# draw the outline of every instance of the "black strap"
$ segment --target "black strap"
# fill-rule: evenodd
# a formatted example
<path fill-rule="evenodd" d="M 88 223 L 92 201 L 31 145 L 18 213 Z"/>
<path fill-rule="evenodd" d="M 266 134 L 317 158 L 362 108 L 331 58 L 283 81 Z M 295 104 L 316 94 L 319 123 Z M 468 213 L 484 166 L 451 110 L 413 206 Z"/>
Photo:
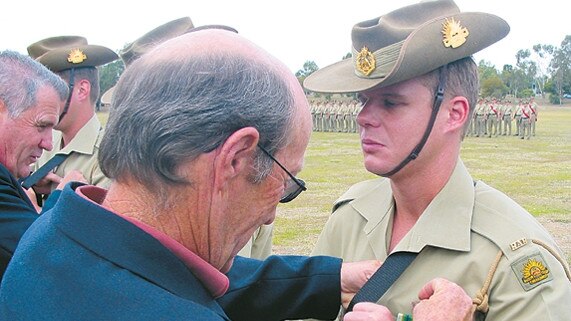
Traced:
<path fill-rule="evenodd" d="M 445 65 L 440 68 L 439 83 L 435 93 L 435 97 L 431 114 L 428 124 L 421 140 L 404 160 L 392 170 L 388 172 L 380 174 L 379 175 L 383 177 L 389 177 L 393 175 L 402 169 L 406 165 L 411 161 L 416 159 L 420 153 L 424 146 L 430 135 L 442 102 L 444 98 L 444 92 L 447 79 L 447 65 Z"/>
<path fill-rule="evenodd" d="M 390 287 L 400 276 L 412 262 L 417 255 L 417 253 L 409 252 L 395 252 L 388 256 L 384 263 L 382 265 L 371 277 L 354 297 L 347 308 L 347 312 L 349 312 L 353 309 L 354 305 L 360 302 L 377 302 Z"/>
<path fill-rule="evenodd" d="M 75 68 L 71 68 L 70 71 L 70 78 L 68 86 L 69 88 L 69 94 L 67 98 L 66 103 L 62 112 L 59 118 L 59 122 L 61 122 L 64 117 L 67 113 L 70 106 L 71 99 L 73 94 L 74 82 L 74 78 Z"/>
<path fill-rule="evenodd" d="M 57 154 L 53 157 L 36 171 L 27 177 L 23 179 L 21 184 L 23 188 L 27 189 L 31 187 L 48 174 L 52 170 L 63 162 L 70 154 Z"/>

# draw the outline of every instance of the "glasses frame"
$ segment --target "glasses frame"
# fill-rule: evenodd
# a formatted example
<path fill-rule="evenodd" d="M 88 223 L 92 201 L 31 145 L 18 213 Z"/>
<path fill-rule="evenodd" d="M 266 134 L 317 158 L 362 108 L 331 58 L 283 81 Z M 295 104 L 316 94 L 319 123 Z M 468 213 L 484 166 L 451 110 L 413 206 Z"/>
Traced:
<path fill-rule="evenodd" d="M 296 183 L 298 187 L 293 191 L 281 197 L 279 203 L 286 203 L 291 201 L 297 197 L 300 193 L 307 190 L 305 183 L 302 179 L 297 178 L 288 170 L 274 157 L 264 148 L 260 144 L 256 145 L 261 149 L 264 154 L 265 154 L 273 161 L 283 170 L 284 170 L 289 177 Z"/>

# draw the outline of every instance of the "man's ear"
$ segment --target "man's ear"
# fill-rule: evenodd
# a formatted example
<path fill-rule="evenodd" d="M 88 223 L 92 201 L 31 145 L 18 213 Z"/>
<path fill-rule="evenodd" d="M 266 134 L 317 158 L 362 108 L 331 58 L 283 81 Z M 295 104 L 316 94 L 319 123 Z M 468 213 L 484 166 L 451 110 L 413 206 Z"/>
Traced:
<path fill-rule="evenodd" d="M 257 129 L 253 127 L 246 127 L 238 130 L 229 136 L 218 148 L 217 156 L 214 161 L 214 168 L 217 174 L 215 179 L 217 183 L 222 183 L 239 175 L 246 171 L 250 171 L 254 156 L 257 151 L 257 145 L 259 141 L 259 133 Z"/>
<path fill-rule="evenodd" d="M 469 121 L 469 117 L 470 111 L 469 104 L 466 98 L 462 96 L 457 96 L 452 98 L 449 102 L 447 110 L 448 115 L 447 122 L 447 131 L 454 131 L 461 130 L 466 122 Z"/>
<path fill-rule="evenodd" d="M 88 80 L 84 79 L 82 79 L 75 85 L 77 89 L 76 95 L 78 100 L 89 100 L 90 98 L 91 84 Z"/>

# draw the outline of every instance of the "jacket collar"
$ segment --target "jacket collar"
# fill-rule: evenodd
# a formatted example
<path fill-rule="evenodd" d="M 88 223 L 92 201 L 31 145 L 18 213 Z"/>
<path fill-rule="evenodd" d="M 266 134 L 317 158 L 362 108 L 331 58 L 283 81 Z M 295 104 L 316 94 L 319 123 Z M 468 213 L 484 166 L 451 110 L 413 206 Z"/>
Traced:
<path fill-rule="evenodd" d="M 209 307 L 225 318 L 227 318 L 223 311 L 200 281 L 186 266 L 183 262 L 153 237 L 124 219 L 75 193 L 74 189 L 83 184 L 73 182 L 65 187 L 51 214 L 55 224 L 64 234 L 82 246 L 111 262 L 172 293 L 183 298 L 187 298 Z"/>

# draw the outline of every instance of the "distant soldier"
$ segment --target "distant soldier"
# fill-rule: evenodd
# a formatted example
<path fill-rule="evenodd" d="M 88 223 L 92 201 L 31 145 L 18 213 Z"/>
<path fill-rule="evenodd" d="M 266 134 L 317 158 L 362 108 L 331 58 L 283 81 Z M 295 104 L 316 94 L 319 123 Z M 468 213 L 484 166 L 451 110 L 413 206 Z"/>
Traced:
<path fill-rule="evenodd" d="M 501 135 L 502 135 L 503 121 L 503 112 L 506 101 L 505 99 L 499 99 L 497 104 L 496 107 L 498 111 L 498 122 L 497 129 L 498 127 L 498 132 L 496 136 Z"/>
<path fill-rule="evenodd" d="M 354 100 L 353 99 L 351 106 L 351 131 L 352 133 L 356 133 L 358 131 L 357 116 L 360 110 L 358 101 Z"/>
<path fill-rule="evenodd" d="M 484 135 L 485 133 L 485 101 L 482 99 L 480 99 L 476 106 L 475 112 L 476 116 L 476 137 L 480 137 Z"/>
<path fill-rule="evenodd" d="M 344 102 L 340 101 L 337 101 L 336 114 L 336 131 L 339 132 L 343 132 L 344 130 L 343 126 L 344 120 L 344 118 L 343 120 L 345 112 L 344 109 Z"/>
<path fill-rule="evenodd" d="M 320 132 L 323 131 L 323 111 L 324 107 L 323 102 L 319 101 L 318 100 L 316 107 L 316 131 Z"/>
<path fill-rule="evenodd" d="M 529 104 L 531 114 L 530 115 L 530 123 L 531 133 L 534 137 L 535 136 L 535 132 L 536 124 L 538 117 L 538 106 L 534 99 L 534 97 L 531 97 L 530 100 L 530 106 Z"/>
<path fill-rule="evenodd" d="M 470 115 L 470 119 L 468 121 L 468 127 L 466 129 L 466 135 L 464 136 L 468 137 L 473 136 L 473 127 L 474 117 L 474 113 L 473 113 L 471 114 Z"/>
<path fill-rule="evenodd" d="M 510 100 L 507 100 L 505 104 L 503 106 L 502 112 L 503 132 L 503 136 L 507 135 L 511 136 L 512 130 L 512 123 L 513 105 L 512 105 Z"/>
<path fill-rule="evenodd" d="M 524 134 L 521 134 L 521 121 L 523 106 L 523 102 L 520 98 L 519 102 L 515 108 L 514 118 L 515 122 L 516 130 L 515 136 L 519 136 Z"/>
<path fill-rule="evenodd" d="M 343 132 L 350 132 L 350 120 L 351 116 L 350 107 L 350 102 L 344 101 L 343 104 Z"/>
<path fill-rule="evenodd" d="M 329 132 L 331 129 L 331 121 L 332 109 L 333 107 L 331 101 L 330 102 L 329 100 L 325 102 L 324 112 L 323 125 L 324 123 L 323 130 L 325 132 Z"/>
<path fill-rule="evenodd" d="M 310 113 L 311 113 L 312 121 L 312 130 L 315 131 L 316 131 L 317 126 L 316 121 L 316 102 L 314 101 L 309 101 Z"/>
<path fill-rule="evenodd" d="M 522 111 L 520 122 L 520 133 L 521 139 L 524 139 L 527 133 L 527 139 L 529 140 L 531 136 L 531 121 L 530 123 L 531 115 L 531 109 L 529 103 L 525 103 L 521 105 L 521 113 Z"/>
<path fill-rule="evenodd" d="M 498 127 L 500 116 L 496 99 L 491 100 L 487 105 L 487 123 L 488 137 L 492 137 L 492 135 L 497 136 L 499 131 Z"/>

